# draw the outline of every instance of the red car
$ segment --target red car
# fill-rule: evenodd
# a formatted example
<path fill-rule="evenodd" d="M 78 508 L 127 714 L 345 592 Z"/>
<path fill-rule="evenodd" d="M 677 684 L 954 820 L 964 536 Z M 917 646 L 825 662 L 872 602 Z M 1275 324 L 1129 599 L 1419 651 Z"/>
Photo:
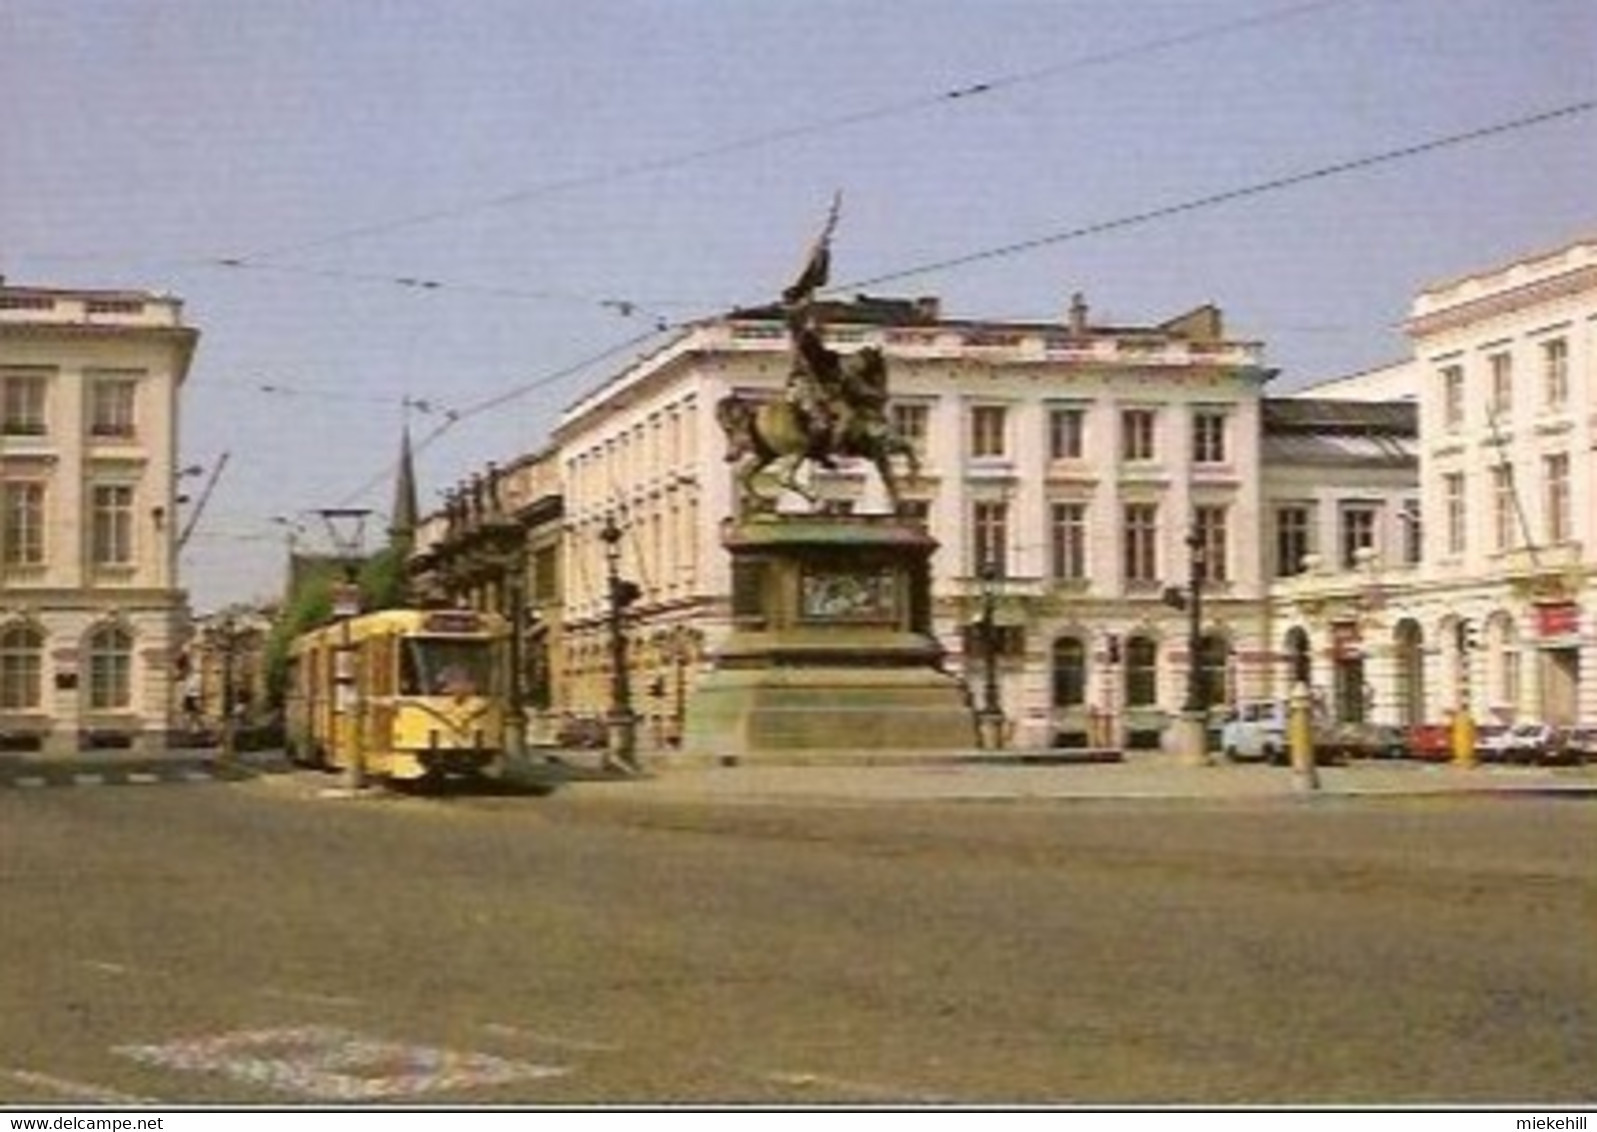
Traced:
<path fill-rule="evenodd" d="M 1445 762 L 1453 759 L 1452 734 L 1451 725 L 1444 723 L 1413 724 L 1409 729 L 1407 748 L 1410 757 L 1428 761 Z"/>

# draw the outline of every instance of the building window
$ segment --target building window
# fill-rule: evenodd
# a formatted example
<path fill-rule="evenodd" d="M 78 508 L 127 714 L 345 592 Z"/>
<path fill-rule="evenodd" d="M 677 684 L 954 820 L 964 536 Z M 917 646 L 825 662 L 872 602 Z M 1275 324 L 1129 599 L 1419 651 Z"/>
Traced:
<path fill-rule="evenodd" d="M 1207 707 L 1222 705 L 1230 700 L 1229 677 L 1230 643 L 1225 637 L 1207 633 L 1201 638 L 1198 659 L 1201 702 Z"/>
<path fill-rule="evenodd" d="M 89 690 L 88 705 L 91 710 L 102 711 L 127 709 L 131 704 L 131 687 L 132 641 L 130 632 L 120 627 L 112 626 L 97 630 L 89 639 Z"/>
<path fill-rule="evenodd" d="M 1556 544 L 1568 541 L 1571 537 L 1570 486 L 1570 456 L 1566 453 L 1555 453 L 1544 457 L 1545 505 L 1546 537 L 1548 542 Z"/>
<path fill-rule="evenodd" d="M 1051 507 L 1050 540 L 1050 561 L 1052 578 L 1060 581 L 1085 579 L 1087 575 L 1087 505 L 1082 503 L 1053 503 Z"/>
<path fill-rule="evenodd" d="M 1193 517 L 1194 529 L 1203 553 L 1201 573 L 1203 581 L 1209 583 L 1225 583 L 1228 579 L 1228 566 L 1227 508 L 1219 506 L 1199 506 L 1194 509 Z"/>
<path fill-rule="evenodd" d="M 47 384 L 45 375 L 35 372 L 9 372 L 0 375 L 0 434 L 41 436 L 46 434 L 46 392 Z"/>
<path fill-rule="evenodd" d="M 42 661 L 43 639 L 39 631 L 29 626 L 14 625 L 0 633 L 0 711 L 24 711 L 38 709 L 42 703 Z"/>
<path fill-rule="evenodd" d="M 106 566 L 130 565 L 133 560 L 132 545 L 133 491 L 132 486 L 102 484 L 94 486 L 92 496 L 92 509 L 91 560 L 95 565 Z"/>
<path fill-rule="evenodd" d="M 1511 550 L 1515 543 L 1516 490 L 1512 465 L 1502 464 L 1491 469 L 1491 481 L 1492 485 L 1494 546 L 1497 551 Z"/>
<path fill-rule="evenodd" d="M 929 418 L 929 407 L 922 404 L 893 404 L 891 408 L 891 425 L 895 433 L 908 443 L 918 457 L 924 457 L 926 452 Z"/>
<path fill-rule="evenodd" d="M 38 483 L 11 482 L 0 484 L 0 561 L 9 566 L 34 566 L 45 562 L 44 486 Z"/>
<path fill-rule="evenodd" d="M 1490 376 L 1489 401 L 1489 412 L 1492 418 L 1499 419 L 1510 417 L 1512 413 L 1513 395 L 1513 378 L 1512 357 L 1507 351 L 1501 351 L 1489 355 L 1488 362 Z"/>
<path fill-rule="evenodd" d="M 1006 553 L 1007 543 L 1007 503 L 987 501 L 975 503 L 973 507 L 973 559 L 976 573 L 991 567 L 1000 578 L 1008 574 Z"/>
<path fill-rule="evenodd" d="M 1155 459 L 1155 411 L 1146 409 L 1129 409 L 1121 413 L 1121 460 L 1146 462 Z"/>
<path fill-rule="evenodd" d="M 1562 337 L 1545 340 L 1541 345 L 1541 353 L 1544 383 L 1544 393 L 1546 408 L 1553 411 L 1561 410 L 1567 406 L 1569 394 L 1568 379 L 1568 341 Z"/>
<path fill-rule="evenodd" d="M 130 438 L 135 434 L 135 421 L 136 379 L 124 376 L 100 376 L 93 380 L 90 387 L 90 435 L 96 437 Z"/>
<path fill-rule="evenodd" d="M 1458 432 L 1463 428 L 1465 421 L 1465 386 L 1463 366 L 1454 364 L 1443 367 L 1440 371 L 1442 393 L 1443 427 L 1446 432 Z"/>
<path fill-rule="evenodd" d="M 1085 411 L 1077 408 L 1051 410 L 1049 414 L 1049 451 L 1051 461 L 1082 460 L 1085 454 Z"/>
<path fill-rule="evenodd" d="M 1444 473 L 1443 480 L 1444 508 L 1446 528 L 1446 552 L 1450 555 L 1463 555 L 1466 544 L 1465 475 L 1460 472 Z"/>
<path fill-rule="evenodd" d="M 973 406 L 970 417 L 971 431 L 971 454 L 977 458 L 1002 458 L 1006 452 L 1007 410 L 1002 406 Z"/>
<path fill-rule="evenodd" d="M 1152 639 L 1140 636 L 1132 636 L 1124 644 L 1125 692 L 1127 707 L 1151 707 L 1157 704 L 1158 684 L 1157 646 Z"/>
<path fill-rule="evenodd" d="M 1157 506 L 1153 504 L 1137 503 L 1126 505 L 1124 509 L 1123 539 L 1124 555 L 1124 577 L 1128 584 L 1149 584 L 1158 582 L 1158 560 L 1157 551 L 1158 519 Z"/>
<path fill-rule="evenodd" d="M 911 524 L 922 529 L 929 527 L 931 506 L 930 501 L 923 499 L 907 499 L 901 501 L 898 507 L 897 515 Z"/>
<path fill-rule="evenodd" d="M 1086 701 L 1086 651 L 1084 643 L 1076 637 L 1063 637 L 1053 642 L 1052 685 L 1053 706 L 1057 708 L 1069 708 L 1083 706 Z"/>
<path fill-rule="evenodd" d="M 1313 551 L 1310 507 L 1299 505 L 1279 507 L 1275 513 L 1275 565 L 1274 572 L 1276 577 L 1293 577 L 1305 570 L 1305 560 Z"/>
<path fill-rule="evenodd" d="M 1224 413 L 1199 411 L 1193 417 L 1193 462 L 1200 464 L 1222 464 L 1226 462 L 1226 434 L 1227 418 Z"/>
<path fill-rule="evenodd" d="M 1340 563 L 1343 569 L 1351 569 L 1359 564 L 1359 550 L 1375 548 L 1378 510 L 1373 505 L 1357 504 L 1343 507 L 1341 513 Z"/>
<path fill-rule="evenodd" d="M 1416 565 L 1420 563 L 1423 553 L 1423 527 L 1419 502 L 1413 499 L 1404 501 L 1399 516 L 1403 526 L 1403 561 L 1409 565 Z"/>
<path fill-rule="evenodd" d="M 531 556 L 531 596 L 533 601 L 541 605 L 551 603 L 558 600 L 560 594 L 559 579 L 559 565 L 558 547 L 546 546 L 535 549 Z"/>

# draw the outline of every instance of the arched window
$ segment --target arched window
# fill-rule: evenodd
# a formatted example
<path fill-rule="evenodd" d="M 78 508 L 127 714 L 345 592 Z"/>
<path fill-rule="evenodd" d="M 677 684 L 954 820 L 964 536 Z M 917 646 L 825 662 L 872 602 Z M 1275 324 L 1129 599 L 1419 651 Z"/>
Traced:
<path fill-rule="evenodd" d="M 1086 655 L 1084 643 L 1076 637 L 1061 637 L 1054 642 L 1052 662 L 1053 706 L 1060 708 L 1078 707 L 1086 703 Z"/>
<path fill-rule="evenodd" d="M 36 628 L 26 625 L 13 625 L 0 632 L 0 710 L 21 711 L 36 709 L 42 706 L 42 659 L 43 637 Z"/>
<path fill-rule="evenodd" d="M 97 630 L 89 637 L 89 689 L 88 706 L 90 710 L 121 710 L 131 706 L 132 669 L 132 636 L 126 629 L 118 626 L 107 626 Z"/>
<path fill-rule="evenodd" d="M 1155 641 L 1148 637 L 1134 636 L 1125 641 L 1124 650 L 1126 703 L 1130 707 L 1150 707 L 1156 705 L 1158 694 L 1157 663 L 1157 646 Z"/>
<path fill-rule="evenodd" d="M 1211 633 L 1201 638 L 1199 655 L 1200 677 L 1204 706 L 1224 705 L 1228 700 L 1228 686 L 1230 647 L 1226 637 Z"/>
<path fill-rule="evenodd" d="M 1399 622 L 1395 629 L 1397 682 L 1396 689 L 1397 711 L 1399 721 L 1410 726 L 1424 722 L 1425 697 L 1423 636 L 1420 625 L 1411 618 Z"/>

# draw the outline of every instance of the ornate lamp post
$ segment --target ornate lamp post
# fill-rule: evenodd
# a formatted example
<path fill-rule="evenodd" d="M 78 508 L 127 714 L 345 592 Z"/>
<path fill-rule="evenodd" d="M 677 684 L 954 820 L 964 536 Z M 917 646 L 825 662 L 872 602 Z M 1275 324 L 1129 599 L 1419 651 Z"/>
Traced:
<path fill-rule="evenodd" d="M 1202 628 L 1202 589 L 1207 576 L 1207 548 L 1201 532 L 1194 526 L 1183 540 L 1189 554 L 1189 577 L 1185 591 L 1178 587 L 1167 587 L 1163 595 L 1165 603 L 1188 612 L 1187 650 L 1188 666 L 1185 698 L 1178 720 L 1171 726 L 1170 749 L 1182 762 L 1192 765 L 1208 765 L 1211 761 L 1208 750 L 1208 709 L 1205 678 L 1202 666 L 1203 643 Z"/>
<path fill-rule="evenodd" d="M 525 699 L 525 636 L 528 620 L 525 579 L 527 562 L 524 538 L 518 527 L 514 531 L 516 543 L 504 556 L 506 562 L 505 587 L 505 609 L 510 627 L 506 658 L 508 671 L 507 701 L 505 715 L 507 761 L 519 772 L 525 768 L 527 717 Z"/>
<path fill-rule="evenodd" d="M 1194 528 L 1187 535 L 1184 541 L 1189 551 L 1189 581 L 1187 594 L 1189 666 L 1184 711 L 1193 714 L 1201 713 L 1206 715 L 1208 707 L 1206 683 L 1201 663 L 1203 647 L 1202 626 L 1202 592 L 1207 573 L 1207 560 L 1206 547 L 1200 532 Z"/>
<path fill-rule="evenodd" d="M 637 584 L 621 577 L 619 571 L 621 531 L 612 517 L 608 516 L 598 535 L 604 544 L 607 569 L 608 599 L 607 617 L 611 671 L 610 709 L 607 724 L 607 748 L 610 761 L 621 769 L 636 771 L 636 721 L 632 710 L 630 682 L 627 665 L 627 644 L 623 624 L 624 611 L 641 595 Z"/>
<path fill-rule="evenodd" d="M 980 586 L 981 608 L 979 628 L 984 660 L 982 704 L 978 714 L 978 737 L 981 748 L 991 750 L 1001 749 L 1004 744 L 1004 716 L 1000 696 L 997 667 L 998 635 L 995 615 L 1000 575 L 999 567 L 996 561 L 989 559 L 982 563 L 978 576 Z"/>

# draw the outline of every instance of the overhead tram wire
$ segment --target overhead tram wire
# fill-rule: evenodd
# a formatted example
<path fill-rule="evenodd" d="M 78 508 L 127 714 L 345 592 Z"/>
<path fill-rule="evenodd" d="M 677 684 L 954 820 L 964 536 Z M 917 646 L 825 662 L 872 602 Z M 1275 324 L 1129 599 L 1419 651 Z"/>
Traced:
<path fill-rule="evenodd" d="M 1391 163 L 1584 114 L 1597 108 L 1597 99 L 1589 99 L 1542 112 L 1300 172 L 1110 220 L 880 274 L 825 289 L 834 294 L 1028 252 L 1046 246 L 1128 228 L 1303 184 Z M 672 324 L 663 323 L 559 370 L 450 414 L 418 443 L 415 450 L 419 452 L 460 421 L 485 412 L 561 380 L 663 333 L 685 328 L 714 315 Z M 393 470 L 389 466 L 348 495 L 340 505 L 346 505 L 380 484 Z"/>
<path fill-rule="evenodd" d="M 1100 67 L 1350 5 L 1360 0 L 1306 0 L 1300 3 L 1076 57 L 1055 64 L 968 83 L 867 108 L 735 138 L 707 146 L 538 183 L 480 200 L 414 213 L 215 261 L 232 266 L 258 266 L 264 261 L 464 217 L 479 212 L 510 207 L 537 199 L 667 171 L 709 160 L 883 120 L 959 104 L 1016 87 L 1047 82 L 1076 71 Z"/>
<path fill-rule="evenodd" d="M 658 325 L 559 369 L 545 374 L 500 393 L 457 410 L 452 409 L 444 411 L 444 419 L 412 445 L 413 458 L 458 424 L 554 384 L 616 355 L 633 349 L 658 336 L 685 327 L 688 323 L 671 325 Z M 392 478 L 398 463 L 390 462 L 381 470 L 339 500 L 336 506 L 349 506 Z"/>
<path fill-rule="evenodd" d="M 1033 251 L 1047 246 L 1132 227 L 1324 179 L 1335 177 L 1581 115 L 1597 109 L 1597 99 L 1590 99 L 1554 109 L 1406 146 L 1256 183 L 1116 218 L 872 276 L 827 288 L 830 293 L 845 292 Z"/>

